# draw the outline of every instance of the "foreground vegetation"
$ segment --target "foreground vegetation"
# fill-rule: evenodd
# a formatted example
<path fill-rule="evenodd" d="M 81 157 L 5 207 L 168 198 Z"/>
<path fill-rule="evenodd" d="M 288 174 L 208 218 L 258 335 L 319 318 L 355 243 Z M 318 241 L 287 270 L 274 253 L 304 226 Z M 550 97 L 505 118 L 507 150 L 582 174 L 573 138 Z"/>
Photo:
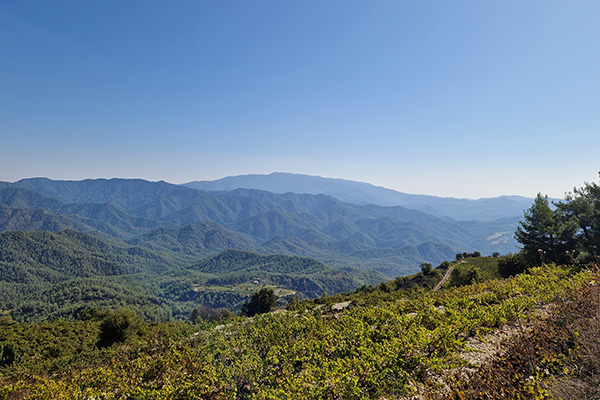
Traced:
<path fill-rule="evenodd" d="M 360 293 L 347 308 L 304 302 L 301 309 L 259 315 L 249 319 L 239 318 L 217 327 L 159 323 L 139 325 L 124 338 L 109 345 L 101 345 L 101 326 L 108 316 L 98 315 L 96 320 L 42 324 L 16 324 L 6 318 L 3 322 L 0 339 L 3 351 L 0 381 L 0 396 L 9 399 L 56 399 L 60 398 L 147 399 L 339 398 L 348 399 L 397 398 L 418 394 L 431 398 L 472 398 L 477 391 L 492 393 L 487 385 L 505 386 L 505 382 L 481 381 L 480 373 L 468 374 L 469 368 L 477 368 L 459 355 L 468 351 L 469 339 L 483 337 L 507 324 L 529 321 L 534 324 L 546 304 L 553 304 L 550 320 L 559 321 L 562 311 L 575 299 L 580 302 L 598 300 L 589 294 L 596 276 L 591 271 L 545 265 L 508 280 L 495 280 L 434 291 L 422 289 L 364 292 L 366 301 L 359 305 Z M 581 345 L 576 329 L 561 335 L 544 337 L 533 365 L 519 366 L 512 360 L 504 361 L 517 371 L 514 375 L 503 375 L 522 397 L 547 394 L 552 383 L 546 378 L 557 375 L 574 378 L 570 363 L 578 356 Z M 563 340 L 566 347 L 547 346 L 546 340 Z"/>

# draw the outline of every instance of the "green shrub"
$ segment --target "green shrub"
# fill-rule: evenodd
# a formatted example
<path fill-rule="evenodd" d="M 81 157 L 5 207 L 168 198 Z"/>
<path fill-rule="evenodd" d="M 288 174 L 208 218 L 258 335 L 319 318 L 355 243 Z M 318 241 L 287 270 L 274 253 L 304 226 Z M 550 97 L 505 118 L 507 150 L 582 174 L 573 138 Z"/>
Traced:
<path fill-rule="evenodd" d="M 255 315 L 269 312 L 274 305 L 277 300 L 277 296 L 274 294 L 274 290 L 271 288 L 263 288 L 253 294 L 248 302 L 244 303 L 242 307 L 241 314 L 249 317 Z"/>
<path fill-rule="evenodd" d="M 9 366 L 18 361 L 21 355 L 21 352 L 18 346 L 12 343 L 8 342 L 9 343 L 0 344 L 0 367 Z"/>
<path fill-rule="evenodd" d="M 423 274 L 424 275 L 429 275 L 432 271 L 432 265 L 433 264 L 424 262 L 425 263 L 421 263 L 420 267 Z"/>
<path fill-rule="evenodd" d="M 139 335 L 142 323 L 141 319 L 134 311 L 126 309 L 121 309 L 119 310 L 110 310 L 101 322 L 98 344 L 99 347 L 107 347 L 112 345 L 115 343 L 120 343 L 133 340 Z"/>
<path fill-rule="evenodd" d="M 229 310 L 224 308 L 216 309 L 207 305 L 200 305 L 193 309 L 190 315 L 190 322 L 194 323 L 198 323 L 202 321 L 216 322 L 220 322 L 229 318 L 233 317 L 235 315 Z"/>
<path fill-rule="evenodd" d="M 521 252 L 516 254 L 510 254 L 503 257 L 499 259 L 498 266 L 498 271 L 501 276 L 506 278 L 527 271 L 528 266 Z"/>

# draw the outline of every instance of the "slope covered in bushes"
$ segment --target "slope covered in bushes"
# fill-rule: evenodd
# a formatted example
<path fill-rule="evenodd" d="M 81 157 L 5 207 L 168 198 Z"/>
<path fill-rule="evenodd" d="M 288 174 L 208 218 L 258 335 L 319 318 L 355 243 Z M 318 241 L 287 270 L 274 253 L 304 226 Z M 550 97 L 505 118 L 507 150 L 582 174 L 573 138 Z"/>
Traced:
<path fill-rule="evenodd" d="M 65 332 L 66 347 L 78 345 L 78 352 L 54 352 L 44 348 L 53 344 L 40 341 L 39 348 L 23 343 L 24 335 L 34 336 L 43 325 L 5 324 L 0 341 L 11 352 L 20 354 L 1 368 L 0 393 L 6 398 L 99 398 L 116 399 L 135 398 L 188 399 L 300 398 L 307 399 L 339 398 L 350 399 L 400 398 L 419 394 L 428 398 L 497 398 L 491 389 L 498 389 L 508 380 L 514 393 L 521 393 L 523 398 L 532 398 L 552 389 L 551 377 L 574 377 L 566 372 L 576 360 L 579 339 L 569 320 L 561 320 L 565 307 L 570 307 L 575 300 L 597 303 L 597 297 L 585 295 L 596 278 L 589 270 L 545 266 L 506 280 L 496 280 L 434 291 L 420 289 L 370 292 L 363 303 L 358 296 L 346 307 L 324 301 L 302 304 L 302 308 L 234 320 L 220 327 L 191 331 L 184 325 L 145 324 L 131 340 L 100 349 L 92 339 L 84 343 Z M 549 347 L 542 336 L 537 356 L 523 365 L 509 358 L 514 353 L 509 347 L 502 357 L 493 357 L 518 375 L 501 374 L 485 391 L 489 397 L 478 397 L 477 392 L 484 390 L 478 369 L 488 367 L 473 365 L 463 356 L 473 341 L 511 325 L 522 327 L 516 337 L 527 339 L 537 324 L 547 324 L 568 329 L 555 338 L 567 347 Z M 68 323 L 64 332 L 81 329 L 94 336 L 100 322 L 89 321 Z"/>

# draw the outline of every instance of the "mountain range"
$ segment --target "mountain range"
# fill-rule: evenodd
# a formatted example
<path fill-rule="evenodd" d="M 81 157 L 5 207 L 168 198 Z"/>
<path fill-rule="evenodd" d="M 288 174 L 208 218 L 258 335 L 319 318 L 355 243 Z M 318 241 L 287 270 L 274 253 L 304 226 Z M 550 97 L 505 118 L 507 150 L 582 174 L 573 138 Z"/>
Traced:
<path fill-rule="evenodd" d="M 55 181 L 43 178 L 31 178 L 12 183 L 2 182 L 0 188 L 0 230 L 43 230 L 56 231 L 67 229 L 100 233 L 131 243 L 142 244 L 151 248 L 161 247 L 184 257 L 198 257 L 229 248 L 246 249 L 270 254 L 281 253 L 313 257 L 335 266 L 353 266 L 380 271 L 390 277 L 415 271 L 421 262 L 437 263 L 454 256 L 455 252 L 471 251 L 507 253 L 513 251 L 516 245 L 512 236 L 520 216 L 508 217 L 510 211 L 496 211 L 502 218 L 490 221 L 486 219 L 461 221 L 446 216 L 440 217 L 404 207 L 348 203 L 324 194 L 275 193 L 260 190 L 239 188 L 229 191 L 203 191 L 184 186 L 133 179 L 101 179 L 77 181 Z"/>
<path fill-rule="evenodd" d="M 454 258 L 457 253 L 480 251 L 484 254 L 513 252 L 516 248 L 513 233 L 521 216 L 510 216 L 517 200 L 511 200 L 510 207 L 502 208 L 508 199 L 488 199 L 487 206 L 497 204 L 496 218 L 457 220 L 448 215 L 439 216 L 398 205 L 359 204 L 340 200 L 353 195 L 350 189 L 344 192 L 337 186 L 337 195 L 286 192 L 280 193 L 242 187 L 215 191 L 194 189 L 191 184 L 182 185 L 133 179 L 91 179 L 79 181 L 59 181 L 42 178 L 31 178 L 12 183 L 0 181 L 0 233 L 0 270 L 0 309 L 11 309 L 23 320 L 49 315 L 70 316 L 88 302 L 110 305 L 114 302 L 144 305 L 142 312 L 153 320 L 183 315 L 198 303 L 235 308 L 251 293 L 254 281 L 312 297 L 324 292 L 334 293 L 416 272 L 423 261 L 435 264 Z M 477 201 L 435 198 L 437 210 L 453 210 L 448 204 L 461 203 L 465 208 L 478 206 Z M 370 188 L 369 185 L 344 181 L 350 187 Z M 478 215 L 484 208 L 473 211 L 463 210 L 463 214 Z M 279 181 L 288 175 L 270 175 Z M 316 178 L 322 185 L 328 181 L 323 178 Z M 313 177 L 301 177 L 305 184 Z M 299 192 L 304 189 L 287 187 Z"/>
<path fill-rule="evenodd" d="M 227 177 L 212 181 L 195 181 L 184 184 L 184 186 L 206 191 L 229 191 L 240 188 L 254 189 L 277 193 L 288 193 L 325 194 L 345 202 L 362 205 L 369 204 L 384 206 L 401 206 L 441 217 L 447 216 L 459 220 L 491 221 L 501 218 L 523 217 L 523 210 L 531 206 L 533 199 L 520 196 L 503 196 L 492 198 L 484 198 L 475 200 L 402 193 L 397 191 L 361 182 L 289 173 L 275 172 L 268 175 L 254 174 Z"/>

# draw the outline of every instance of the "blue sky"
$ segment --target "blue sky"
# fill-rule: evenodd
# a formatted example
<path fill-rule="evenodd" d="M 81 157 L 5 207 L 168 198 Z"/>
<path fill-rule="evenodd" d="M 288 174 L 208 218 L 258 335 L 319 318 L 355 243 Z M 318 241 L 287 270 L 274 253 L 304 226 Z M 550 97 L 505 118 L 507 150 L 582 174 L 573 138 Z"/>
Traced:
<path fill-rule="evenodd" d="M 179 183 L 250 173 L 291 172 L 363 181 L 405 192 L 475 198 L 511 194 L 534 196 L 538 191 L 556 198 L 587 181 L 597 181 L 600 161 L 600 2 L 594 1 L 328 1 L 103 1 L 5 1 L 0 3 L 0 180 L 11 181 L 40 175 L 56 179 L 135 177 Z"/>

